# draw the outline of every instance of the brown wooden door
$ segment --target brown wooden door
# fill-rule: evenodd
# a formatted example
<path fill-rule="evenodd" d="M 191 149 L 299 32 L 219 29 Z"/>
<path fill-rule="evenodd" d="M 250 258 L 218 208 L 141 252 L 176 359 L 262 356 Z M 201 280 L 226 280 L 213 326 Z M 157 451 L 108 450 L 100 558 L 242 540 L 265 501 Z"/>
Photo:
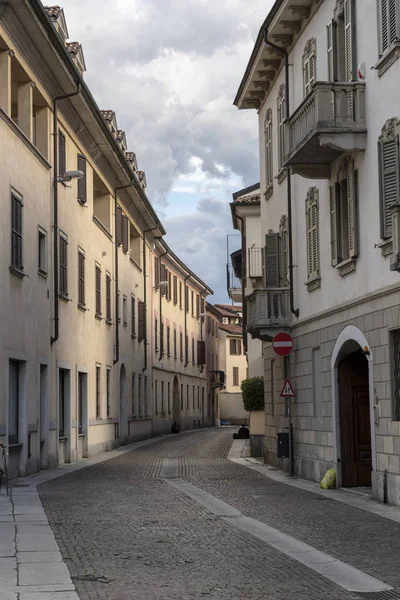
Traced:
<path fill-rule="evenodd" d="M 369 395 L 368 364 L 366 357 L 360 352 L 356 352 L 343 360 L 339 366 L 339 392 L 341 440 L 342 485 L 351 487 L 356 486 L 370 486 L 372 465 Z"/>

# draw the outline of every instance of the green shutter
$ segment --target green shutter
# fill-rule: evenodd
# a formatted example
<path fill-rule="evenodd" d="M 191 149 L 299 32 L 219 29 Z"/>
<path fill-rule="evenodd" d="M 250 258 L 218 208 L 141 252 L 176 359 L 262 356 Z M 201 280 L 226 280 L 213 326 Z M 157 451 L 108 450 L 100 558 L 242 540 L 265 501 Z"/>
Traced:
<path fill-rule="evenodd" d="M 331 241 L 331 263 L 334 268 L 338 263 L 338 250 L 337 227 L 337 194 L 336 185 L 334 185 L 329 187 L 330 211 L 330 219 Z"/>
<path fill-rule="evenodd" d="M 380 187 L 381 230 L 381 235 L 382 239 L 390 238 L 392 234 L 392 222 L 391 209 L 392 205 L 399 201 L 400 195 L 399 153 L 399 141 L 397 136 L 392 138 L 384 139 L 378 143 L 379 155 Z"/>
<path fill-rule="evenodd" d="M 265 250 L 266 254 L 265 260 L 266 266 L 266 283 L 268 288 L 275 287 L 280 287 L 281 282 L 280 279 L 279 256 L 279 233 L 270 233 L 266 235 L 266 246 Z"/>

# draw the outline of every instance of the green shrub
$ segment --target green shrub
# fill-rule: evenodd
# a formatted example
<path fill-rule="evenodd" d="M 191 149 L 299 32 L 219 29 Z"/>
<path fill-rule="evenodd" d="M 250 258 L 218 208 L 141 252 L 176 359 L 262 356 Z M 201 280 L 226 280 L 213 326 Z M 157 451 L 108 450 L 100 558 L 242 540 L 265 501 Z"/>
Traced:
<path fill-rule="evenodd" d="M 264 410 L 264 381 L 263 377 L 254 377 L 243 380 L 241 384 L 241 388 L 244 408 L 247 412 Z"/>

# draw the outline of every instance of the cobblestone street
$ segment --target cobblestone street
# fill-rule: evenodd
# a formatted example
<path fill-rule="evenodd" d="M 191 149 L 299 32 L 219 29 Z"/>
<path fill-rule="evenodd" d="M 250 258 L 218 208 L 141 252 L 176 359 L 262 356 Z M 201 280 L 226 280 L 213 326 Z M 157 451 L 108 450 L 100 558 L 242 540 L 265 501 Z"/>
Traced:
<path fill-rule="evenodd" d="M 394 591 L 387 595 L 361 595 L 348 591 L 248 533 L 241 531 L 177 489 L 161 477 L 162 459 L 177 459 L 179 478 L 223 500 L 246 516 L 267 524 L 380 580 L 396 589 L 400 589 L 400 573 L 398 559 L 400 552 L 399 525 L 389 520 L 341 503 L 273 481 L 226 458 L 232 443 L 232 428 L 197 432 L 168 438 L 40 485 L 38 490 L 51 526 L 81 600 L 185 599 L 204 598 L 227 599 L 235 598 L 279 600 L 347 600 L 364 597 L 374 599 L 395 598 Z"/>

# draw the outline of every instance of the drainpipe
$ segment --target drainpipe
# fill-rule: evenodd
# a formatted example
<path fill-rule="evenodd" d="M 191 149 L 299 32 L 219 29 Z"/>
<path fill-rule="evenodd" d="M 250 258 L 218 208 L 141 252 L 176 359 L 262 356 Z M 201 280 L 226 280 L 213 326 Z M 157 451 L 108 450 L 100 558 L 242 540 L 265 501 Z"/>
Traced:
<path fill-rule="evenodd" d="M 168 252 L 166 251 L 160 255 L 159 258 L 160 280 L 160 288 L 159 293 L 160 291 L 159 300 L 160 323 L 160 349 L 159 360 L 161 361 L 163 356 L 164 344 L 164 327 L 162 321 L 162 304 L 161 279 L 162 267 L 161 258 L 167 254 Z M 166 286 L 162 287 L 166 288 Z"/>
<path fill-rule="evenodd" d="M 81 90 L 81 84 L 77 83 L 76 91 L 55 97 L 53 101 L 53 137 L 54 141 L 53 154 L 53 175 L 54 179 L 53 202 L 53 224 L 54 246 L 53 250 L 54 270 L 53 278 L 54 288 L 54 320 L 55 324 L 54 329 L 54 336 L 51 337 L 51 345 L 55 343 L 59 337 L 59 294 L 58 249 L 58 176 L 58 108 L 57 103 L 61 100 L 69 98 L 80 94 Z"/>
<path fill-rule="evenodd" d="M 289 243 L 289 261 L 290 293 L 290 310 L 297 318 L 299 315 L 299 309 L 294 307 L 293 268 L 294 270 L 293 259 L 292 230 L 292 211 L 291 188 L 291 174 L 289 166 L 286 168 L 287 174 L 287 193 L 288 215 Z M 285 59 L 285 93 L 286 115 L 286 122 L 288 122 L 290 116 L 290 112 L 289 102 L 290 98 L 289 87 L 289 55 L 287 51 L 281 48 L 272 42 L 268 40 L 268 30 L 264 29 L 264 43 L 279 53 L 284 55 Z"/>
<path fill-rule="evenodd" d="M 143 265 L 144 283 L 144 287 L 143 298 L 145 309 L 144 334 L 144 365 L 142 371 L 144 373 L 147 369 L 147 316 L 147 285 L 146 281 L 147 271 L 147 265 L 146 242 L 146 234 L 153 231 L 157 231 L 158 227 L 143 230 Z"/>
<path fill-rule="evenodd" d="M 236 218 L 240 221 L 242 225 L 241 230 L 242 252 L 242 271 L 241 275 L 242 293 L 242 339 L 244 348 L 247 353 L 247 308 L 245 294 L 247 263 L 246 235 L 245 232 L 245 221 L 243 217 L 237 215 Z"/>
<path fill-rule="evenodd" d="M 133 180 L 128 184 L 123 186 L 119 186 L 114 189 L 114 222 L 115 232 L 114 236 L 115 240 L 114 242 L 115 248 L 115 328 L 116 326 L 115 343 L 116 347 L 115 358 L 113 361 L 114 365 L 119 362 L 119 313 L 118 290 L 119 274 L 118 267 L 119 269 L 118 254 L 118 213 L 117 209 L 118 203 L 117 196 L 117 192 L 121 190 L 130 188 L 133 184 Z"/>
<path fill-rule="evenodd" d="M 189 294 L 187 294 L 188 304 L 188 306 L 186 306 L 186 282 L 190 277 L 191 273 L 189 273 L 184 279 L 184 329 L 185 351 L 185 362 L 184 367 L 185 369 L 188 365 L 189 347 L 189 342 L 187 334 L 187 308 L 189 308 Z"/>

